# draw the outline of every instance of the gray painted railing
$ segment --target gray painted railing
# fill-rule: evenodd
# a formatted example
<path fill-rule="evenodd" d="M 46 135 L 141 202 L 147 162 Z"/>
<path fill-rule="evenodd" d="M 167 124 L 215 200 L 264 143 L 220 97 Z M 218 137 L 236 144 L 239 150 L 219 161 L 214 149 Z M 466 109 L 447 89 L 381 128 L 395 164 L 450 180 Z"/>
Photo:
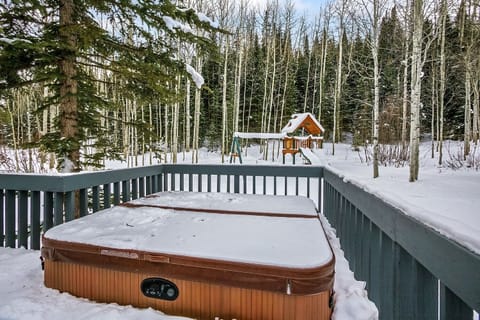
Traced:
<path fill-rule="evenodd" d="M 41 233 L 56 225 L 80 216 L 159 191 L 182 190 L 186 191 L 243 193 L 285 195 L 304 195 L 313 199 L 336 229 L 346 256 L 357 279 L 366 281 L 369 296 L 376 304 L 380 312 L 380 319 L 472 319 L 472 309 L 480 310 L 480 256 L 471 252 L 376 197 L 349 183 L 327 169 L 311 166 L 185 165 L 158 165 L 146 167 L 55 176 L 24 174 L 0 174 L 0 240 L 3 246 L 39 249 Z"/>

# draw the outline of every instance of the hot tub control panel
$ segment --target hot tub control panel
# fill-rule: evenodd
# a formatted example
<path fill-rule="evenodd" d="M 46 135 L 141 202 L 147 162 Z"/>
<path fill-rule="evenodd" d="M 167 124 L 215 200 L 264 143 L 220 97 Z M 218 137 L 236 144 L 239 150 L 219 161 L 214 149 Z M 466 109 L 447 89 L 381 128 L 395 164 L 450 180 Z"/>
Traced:
<path fill-rule="evenodd" d="M 141 286 L 141 290 L 144 295 L 148 297 L 166 300 L 173 301 L 178 297 L 179 293 L 177 286 L 172 282 L 165 279 L 159 278 L 147 278 L 142 281 Z"/>

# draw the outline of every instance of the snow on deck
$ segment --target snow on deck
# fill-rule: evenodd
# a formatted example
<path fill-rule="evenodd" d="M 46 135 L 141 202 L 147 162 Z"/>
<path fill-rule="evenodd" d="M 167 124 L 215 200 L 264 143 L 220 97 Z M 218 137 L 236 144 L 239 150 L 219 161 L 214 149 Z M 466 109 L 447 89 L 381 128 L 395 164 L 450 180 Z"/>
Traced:
<path fill-rule="evenodd" d="M 296 268 L 310 268 L 322 266 L 331 260 L 332 254 L 319 220 L 315 218 L 293 218 L 239 215 L 230 215 L 169 210 L 149 207 L 132 208 L 117 206 L 52 228 L 45 233 L 46 238 L 69 242 L 81 243 L 118 249 L 135 250 L 237 262 Z"/>

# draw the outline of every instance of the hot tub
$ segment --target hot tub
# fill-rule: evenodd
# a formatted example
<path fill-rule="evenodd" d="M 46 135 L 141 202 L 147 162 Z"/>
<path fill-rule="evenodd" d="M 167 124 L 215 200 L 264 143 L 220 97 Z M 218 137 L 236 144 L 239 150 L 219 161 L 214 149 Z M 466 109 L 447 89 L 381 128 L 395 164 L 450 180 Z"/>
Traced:
<path fill-rule="evenodd" d="M 331 314 L 331 297 L 333 286 L 334 258 L 313 204 L 308 198 L 269 196 L 170 192 L 160 193 L 78 219 L 50 229 L 43 237 L 42 255 L 45 260 L 45 286 L 100 302 L 115 302 L 120 304 L 155 308 L 168 314 L 185 316 L 201 319 L 270 319 L 274 320 L 293 319 L 329 319 Z"/>

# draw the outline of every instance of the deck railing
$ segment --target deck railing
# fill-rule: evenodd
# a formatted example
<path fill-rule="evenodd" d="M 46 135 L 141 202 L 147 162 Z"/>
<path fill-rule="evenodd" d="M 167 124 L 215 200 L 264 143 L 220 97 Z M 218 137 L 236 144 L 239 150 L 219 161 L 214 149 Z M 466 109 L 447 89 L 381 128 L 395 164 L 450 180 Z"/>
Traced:
<path fill-rule="evenodd" d="M 159 165 L 146 167 L 54 176 L 27 174 L 0 174 L 0 243 L 7 247 L 24 247 L 39 250 L 41 233 L 54 226 L 81 216 L 156 192 L 172 190 L 286 195 L 302 195 L 312 198 L 336 229 L 346 256 L 357 279 L 366 281 L 370 299 L 375 302 L 380 312 L 380 319 L 466 319 L 471 320 L 473 310 L 480 310 L 480 257 L 380 199 L 343 179 L 326 168 L 311 166 L 190 165 Z"/>

